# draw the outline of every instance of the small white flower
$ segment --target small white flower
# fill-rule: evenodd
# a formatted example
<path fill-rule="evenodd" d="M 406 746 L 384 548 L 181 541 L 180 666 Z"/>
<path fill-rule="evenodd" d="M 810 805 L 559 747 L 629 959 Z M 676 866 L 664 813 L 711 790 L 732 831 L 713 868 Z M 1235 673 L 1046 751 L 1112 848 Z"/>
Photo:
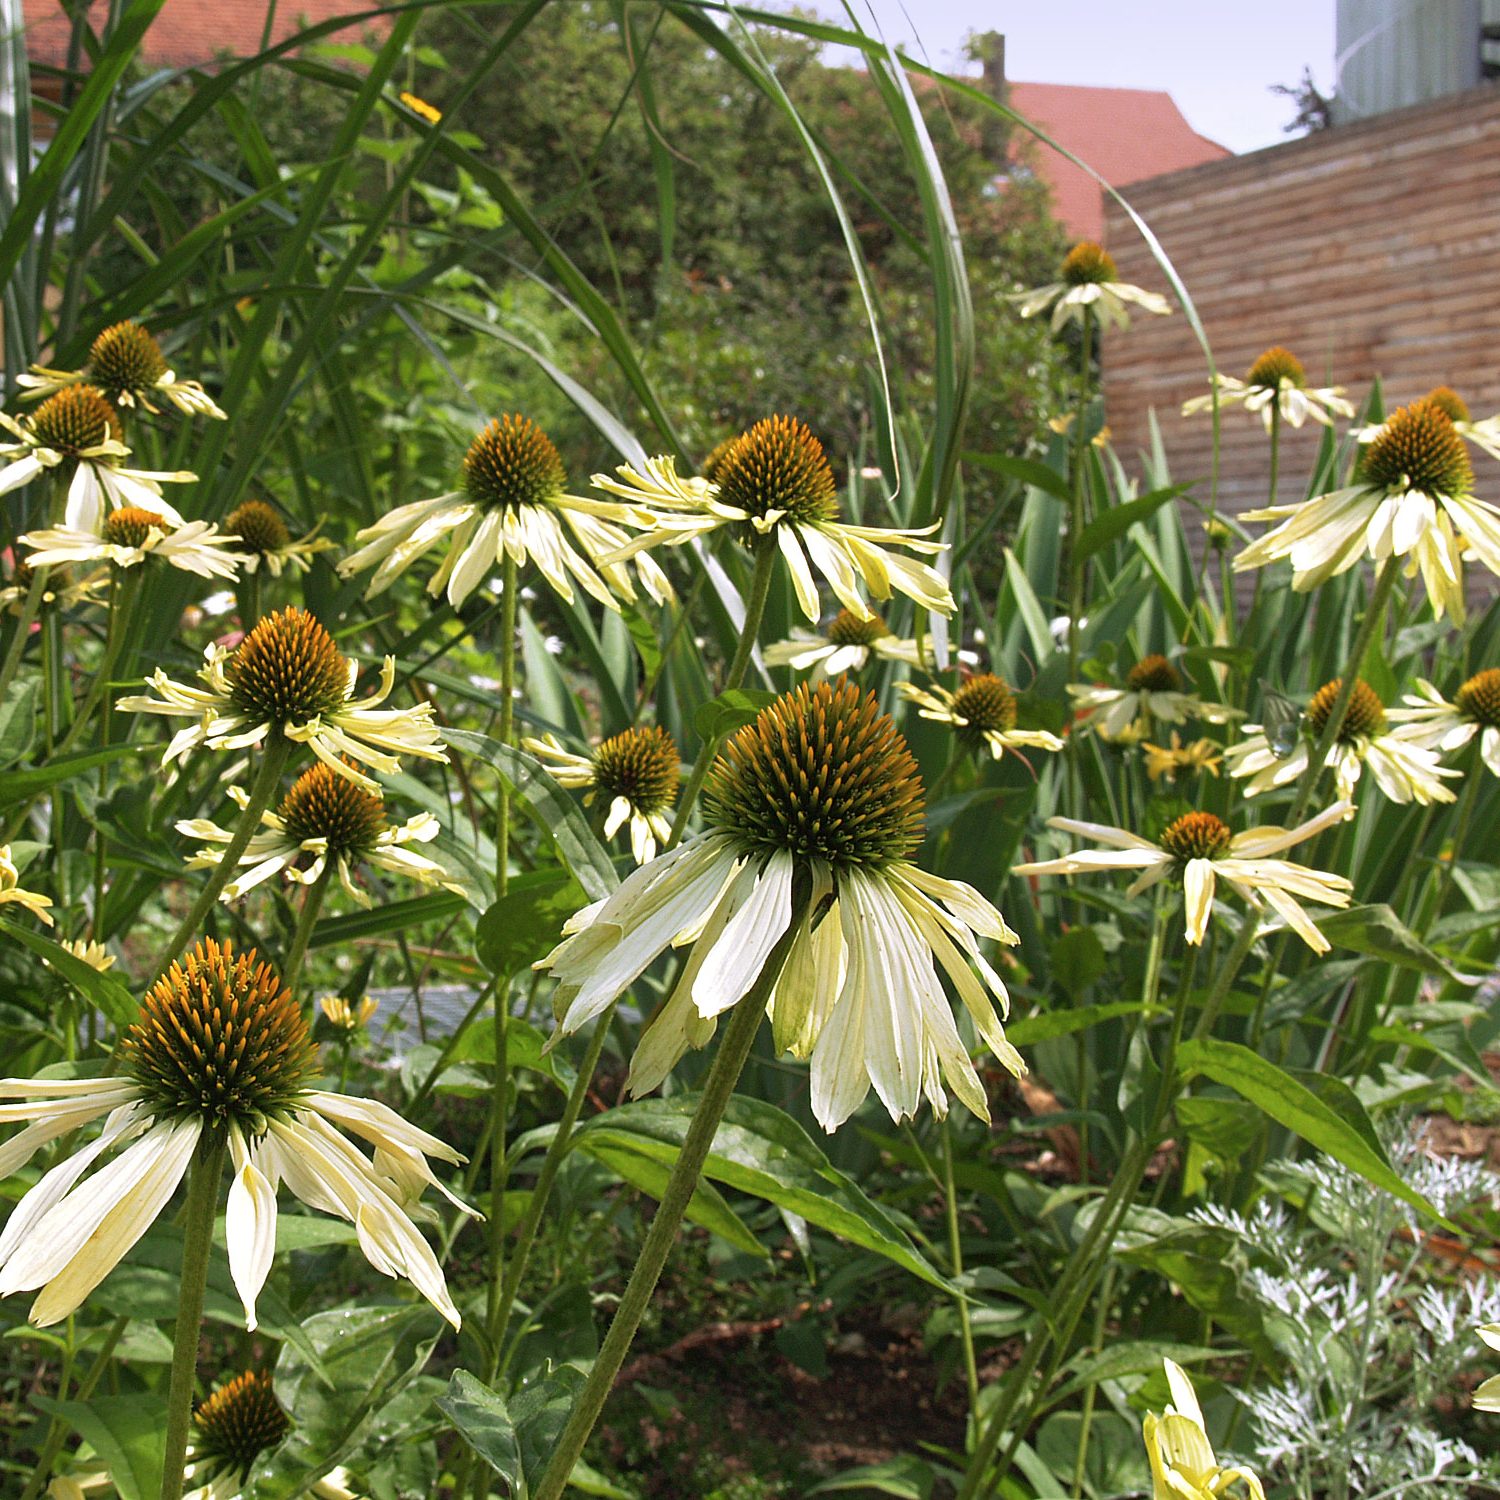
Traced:
<path fill-rule="evenodd" d="M 877 614 L 863 619 L 847 609 L 840 611 L 822 635 L 795 630 L 791 638 L 765 646 L 762 657 L 768 667 L 788 666 L 797 671 L 811 670 L 815 680 L 865 668 L 872 656 L 918 668 L 931 666 L 932 657 L 917 640 L 897 638 Z M 958 651 L 957 658 L 961 664 L 976 665 L 978 658 L 974 652 Z"/>
<path fill-rule="evenodd" d="M 1426 804 L 1453 802 L 1456 795 L 1442 782 L 1460 775 L 1458 771 L 1440 767 L 1437 752 L 1388 728 L 1386 711 L 1375 693 L 1362 680 L 1357 682 L 1340 733 L 1329 753 L 1338 797 L 1350 799 L 1367 764 L 1381 790 L 1392 802 Z M 1248 798 L 1299 780 L 1309 765 L 1314 744 L 1321 735 L 1340 689 L 1339 678 L 1322 686 L 1307 706 L 1307 731 L 1298 736 L 1287 754 L 1282 754 L 1260 724 L 1246 723 L 1244 739 L 1226 749 L 1224 756 L 1230 777 L 1246 779 L 1245 794 Z"/>
<path fill-rule="evenodd" d="M 281 871 L 291 880 L 308 887 L 320 879 L 332 859 L 342 888 L 357 904 L 368 909 L 374 904 L 369 893 L 354 881 L 354 868 L 362 864 L 463 895 L 463 888 L 451 881 L 447 870 L 408 846 L 432 841 L 442 830 L 432 813 L 420 813 L 398 827 L 387 826 L 383 797 L 319 762 L 302 774 L 288 791 L 277 812 L 262 812 L 262 827 L 252 837 L 238 863 L 247 870 L 225 886 L 220 899 L 232 902 Z M 187 837 L 227 846 L 235 835 L 208 819 L 180 820 L 176 829 Z M 200 848 L 188 862 L 188 868 L 216 867 L 222 861 L 224 849 Z M 227 793 L 243 810 L 249 798 L 236 786 Z"/>
<path fill-rule="evenodd" d="M 232 549 L 237 539 L 221 533 L 215 525 L 201 521 L 174 523 L 161 513 L 127 505 L 99 517 L 97 530 L 69 524 L 30 532 L 18 540 L 33 550 L 27 560 L 31 568 L 62 566 L 74 563 L 107 562 L 121 568 L 137 567 L 151 556 L 201 577 L 234 578 L 247 556 Z"/>
<path fill-rule="evenodd" d="M 1243 716 L 1240 710 L 1200 699 L 1195 693 L 1183 691 L 1183 678 L 1165 657 L 1155 653 L 1142 658 L 1128 672 L 1124 688 L 1091 684 L 1068 684 L 1067 691 L 1074 707 L 1076 728 L 1093 727 L 1106 740 L 1122 740 L 1152 732 L 1155 721 L 1179 725 L 1193 718 L 1216 724 L 1228 723 Z"/>
<path fill-rule="evenodd" d="M 1251 367 L 1243 381 L 1217 372 L 1214 377 L 1220 405 L 1242 404 L 1247 412 L 1259 415 L 1268 434 L 1272 430 L 1273 414 L 1292 428 L 1300 428 L 1307 418 L 1331 428 L 1334 416 L 1353 417 L 1355 408 L 1344 398 L 1344 387 L 1315 388 L 1307 386 L 1305 369 L 1298 358 L 1279 345 L 1263 353 Z M 1201 395 L 1186 402 L 1182 410 L 1184 416 L 1212 409 L 1214 397 Z"/>
<path fill-rule="evenodd" d="M 1017 704 L 1009 685 L 991 672 L 970 676 L 954 692 L 937 685 L 925 690 L 905 681 L 896 686 L 901 698 L 917 706 L 919 717 L 949 725 L 963 742 L 973 747 L 984 745 L 996 761 L 1007 751 L 1016 752 L 1028 748 L 1060 753 L 1065 747 L 1063 740 L 1047 731 L 1016 728 Z"/>
<path fill-rule="evenodd" d="M 322 521 L 302 537 L 293 539 L 286 525 L 271 506 L 259 500 L 247 500 L 225 519 L 224 529 L 246 555 L 242 565 L 246 573 L 253 574 L 263 567 L 273 578 L 280 578 L 284 572 L 302 573 L 308 570 L 315 555 L 335 549 L 332 540 L 316 536 Z"/>
<path fill-rule="evenodd" d="M 1417 692 L 1403 695 L 1404 708 L 1389 710 L 1387 716 L 1397 726 L 1392 735 L 1399 739 L 1445 755 L 1461 750 L 1478 734 L 1481 760 L 1493 775 L 1500 776 L 1500 670 L 1489 668 L 1474 674 L 1460 687 L 1453 702 L 1448 702 L 1428 680 L 1416 679 Z"/>
<path fill-rule="evenodd" d="M 205 664 L 198 674 L 204 689 L 178 683 L 159 669 L 146 681 L 160 695 L 123 698 L 117 706 L 125 712 L 152 712 L 195 721 L 172 737 L 162 760 L 165 765 L 199 745 L 232 750 L 258 744 L 275 734 L 305 745 L 334 772 L 374 792 L 378 785 L 349 764 L 346 756 L 391 775 L 399 769 L 401 754 L 446 762 L 429 704 L 401 710 L 378 710 L 394 687 L 395 658 L 385 657 L 377 693 L 358 703 L 353 698 L 358 665 L 341 654 L 325 628 L 305 610 L 290 608 L 264 617 L 232 653 L 212 642 L 205 650 Z"/>
<path fill-rule="evenodd" d="M 1054 817 L 1046 825 L 1108 846 L 1103 849 L 1084 849 L 1060 858 L 1015 866 L 1014 873 L 1024 875 L 1093 873 L 1102 870 L 1128 869 L 1141 872 L 1126 894 L 1133 897 L 1170 876 L 1182 880 L 1187 942 L 1197 946 L 1207 931 L 1217 881 L 1221 879 L 1258 913 L 1265 902 L 1318 954 L 1331 946 L 1310 920 L 1297 898 L 1340 909 L 1349 905 L 1351 882 L 1341 877 L 1269 857 L 1352 815 L 1352 804 L 1342 801 L 1292 830 L 1258 826 L 1234 836 L 1218 817 L 1197 811 L 1176 819 L 1156 843 L 1112 826 Z"/>
<path fill-rule="evenodd" d="M 747 547 L 764 537 L 773 537 L 791 578 L 798 605 L 807 619 L 817 621 L 821 611 L 815 572 L 823 577 L 843 607 L 862 620 L 873 616 L 860 587 L 880 601 L 899 591 L 935 613 L 951 614 L 955 606 L 946 580 L 934 569 L 889 549 L 899 547 L 930 555 L 942 554 L 947 545 L 926 539 L 931 530 L 884 529 L 841 522 L 837 487 L 821 444 L 804 424 L 789 417 L 763 419 L 731 443 L 714 465 L 715 481 L 678 476 L 672 457 L 654 457 L 641 470 L 621 465 L 617 478 L 596 473 L 594 485 L 626 501 L 647 529 L 613 555 L 621 560 L 655 545 L 679 546 L 724 529 Z"/>
<path fill-rule="evenodd" d="M 1058 332 L 1070 321 L 1081 323 L 1088 312 L 1105 328 L 1115 326 L 1123 330 L 1129 325 L 1129 306 L 1157 315 L 1170 314 L 1171 308 L 1165 297 L 1119 280 L 1114 259 L 1095 242 L 1083 241 L 1073 247 L 1064 260 L 1059 281 L 1033 289 L 1010 294 L 1008 300 L 1018 303 L 1020 315 L 1027 318 L 1050 311 L 1052 331 Z"/>
<path fill-rule="evenodd" d="M 94 385 L 119 408 L 140 407 L 155 414 L 158 410 L 150 398 L 163 397 L 184 414 L 224 419 L 227 415 L 211 399 L 198 381 L 180 380 L 168 366 L 157 341 L 143 326 L 128 320 L 106 328 L 92 343 L 88 365 L 82 371 L 68 371 L 33 365 L 30 373 L 16 377 L 25 401 L 43 399 L 86 381 Z"/>
<path fill-rule="evenodd" d="M 563 600 L 572 602 L 574 581 L 600 603 L 613 610 L 638 597 L 628 569 L 616 555 L 630 538 L 622 526 L 638 521 L 634 508 L 566 494 L 566 474 L 558 451 L 543 431 L 523 416 L 513 415 L 492 421 L 472 442 L 464 463 L 464 489 L 398 507 L 355 537 L 360 546 L 338 565 L 346 579 L 376 564 L 366 597 L 382 592 L 423 553 L 446 541 L 446 557 L 428 586 L 429 594 L 444 592 L 455 609 L 485 580 L 496 563 L 507 555 L 519 566 L 533 559 L 540 573 Z M 633 564 L 642 586 L 659 604 L 672 597 L 670 582 L 651 558 L 642 556 Z"/>

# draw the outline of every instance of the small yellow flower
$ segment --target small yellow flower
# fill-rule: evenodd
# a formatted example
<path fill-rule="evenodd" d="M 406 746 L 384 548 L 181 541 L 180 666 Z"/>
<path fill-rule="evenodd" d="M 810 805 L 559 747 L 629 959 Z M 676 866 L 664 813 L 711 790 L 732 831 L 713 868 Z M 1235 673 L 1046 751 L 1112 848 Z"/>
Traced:
<path fill-rule="evenodd" d="M 1218 777 L 1221 761 L 1221 748 L 1209 740 L 1202 738 L 1183 746 L 1175 729 L 1171 734 L 1169 748 L 1147 742 L 1143 744 L 1146 771 L 1149 779 L 1154 782 L 1164 778 L 1174 782 L 1181 771 L 1203 772 Z"/>
<path fill-rule="evenodd" d="M 354 1006 L 345 998 L 338 996 L 326 996 L 319 999 L 320 1008 L 330 1024 L 343 1031 L 349 1033 L 365 1028 L 379 1010 L 379 1001 L 367 995 Z"/>
<path fill-rule="evenodd" d="M 1153 1478 L 1153 1500 L 1223 1500 L 1235 1483 L 1242 1481 L 1253 1500 L 1266 1500 L 1260 1479 L 1245 1467 L 1222 1467 L 1217 1460 L 1205 1430 L 1202 1413 L 1191 1385 L 1184 1371 L 1168 1358 L 1163 1361 L 1173 1400 L 1160 1417 L 1148 1412 L 1144 1420 L 1144 1438 Z"/>
<path fill-rule="evenodd" d="M 53 925 L 53 919 L 46 909 L 53 905 L 51 899 L 38 893 L 22 889 L 19 884 L 19 872 L 11 856 L 11 845 L 0 846 L 0 904 L 17 903 L 38 917 L 47 926 Z"/>

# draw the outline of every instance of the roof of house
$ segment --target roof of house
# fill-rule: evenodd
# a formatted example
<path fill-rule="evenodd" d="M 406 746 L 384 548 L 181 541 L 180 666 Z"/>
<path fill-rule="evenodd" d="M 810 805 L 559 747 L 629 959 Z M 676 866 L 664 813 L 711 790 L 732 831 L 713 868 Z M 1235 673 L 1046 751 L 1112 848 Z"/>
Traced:
<path fill-rule="evenodd" d="M 210 63 L 225 55 L 252 56 L 260 52 L 270 0 L 167 0 L 144 36 L 140 60 L 153 67 L 185 67 Z M 72 24 L 57 0 L 23 0 L 28 52 L 33 65 L 64 66 Z M 356 0 L 285 0 L 277 5 L 272 30 L 272 43 L 283 40 L 310 25 L 366 8 Z M 90 19 L 96 31 L 108 15 L 108 0 L 91 0 Z M 363 27 L 337 34 L 340 41 L 355 40 Z"/>
<path fill-rule="evenodd" d="M 1192 130 L 1170 95 L 1165 91 L 1012 81 L 1008 85 L 1010 106 L 1056 139 L 1116 187 L 1230 156 L 1232 152 Z M 1101 189 L 1092 177 L 1057 152 L 1017 130 L 1016 140 L 1029 139 L 1036 168 L 1052 188 L 1055 214 L 1075 238 L 1099 239 L 1103 232 L 1104 219 Z"/>

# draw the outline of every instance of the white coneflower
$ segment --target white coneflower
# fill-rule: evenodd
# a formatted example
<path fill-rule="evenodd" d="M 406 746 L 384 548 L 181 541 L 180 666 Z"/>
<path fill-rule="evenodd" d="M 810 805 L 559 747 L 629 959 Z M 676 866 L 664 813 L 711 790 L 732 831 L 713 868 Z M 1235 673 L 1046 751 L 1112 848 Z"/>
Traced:
<path fill-rule="evenodd" d="M 896 546 L 931 555 L 946 551 L 945 544 L 927 539 L 930 530 L 883 529 L 841 522 L 837 487 L 821 443 L 801 421 L 778 415 L 756 423 L 713 460 L 713 480 L 679 477 L 671 457 L 656 457 L 640 470 L 622 465 L 617 478 L 596 473 L 593 484 L 629 503 L 649 528 L 615 554 L 622 559 L 654 545 L 681 545 L 723 529 L 748 548 L 767 536 L 773 537 L 790 574 L 798 604 L 807 619 L 817 621 L 821 611 L 815 572 L 824 578 L 841 604 L 861 620 L 873 613 L 860 591 L 861 585 L 877 600 L 888 600 L 894 591 L 907 595 L 930 610 L 949 615 L 955 606 L 947 583 L 935 569 L 889 550 Z"/>
<path fill-rule="evenodd" d="M 285 523 L 271 506 L 260 500 L 249 500 L 242 503 L 225 519 L 224 529 L 246 555 L 242 567 L 246 573 L 253 574 L 263 566 L 272 577 L 279 578 L 287 570 L 296 573 L 308 571 L 313 555 L 335 549 L 331 540 L 317 536 L 318 526 L 300 538 L 293 538 Z"/>
<path fill-rule="evenodd" d="M 0 1079 L 1 1122 L 26 1125 L 0 1148 L 0 1177 L 17 1171 L 45 1143 L 106 1116 L 102 1133 L 43 1176 L 13 1210 L 0 1237 L 0 1296 L 37 1290 L 29 1317 L 35 1326 L 50 1325 L 70 1315 L 138 1240 L 170 1201 L 202 1142 L 226 1141 L 234 1174 L 228 1197 L 225 1232 L 231 1275 L 253 1330 L 256 1301 L 273 1261 L 279 1182 L 310 1207 L 356 1224 L 365 1257 L 382 1274 L 406 1277 L 452 1325 L 460 1322 L 435 1256 L 406 1213 L 424 1186 L 435 1186 L 457 1204 L 432 1172 L 427 1156 L 458 1163 L 461 1155 L 378 1102 L 313 1089 L 318 1055 L 299 1007 L 269 965 L 206 939 L 152 986 L 122 1044 L 124 1067 L 119 1076 L 72 1080 Z M 374 1146 L 373 1162 L 340 1133 L 340 1126 Z M 89 1173 L 97 1158 L 122 1147 L 107 1165 Z"/>
<path fill-rule="evenodd" d="M 1365 555 L 1382 562 L 1393 557 L 1407 559 L 1406 576 L 1421 574 L 1433 611 L 1460 623 L 1464 617 L 1463 558 L 1470 551 L 1492 572 L 1500 576 L 1500 510 L 1472 497 L 1473 471 L 1463 444 L 1445 410 L 1426 400 L 1398 409 L 1365 448 L 1356 467 L 1353 484 L 1299 503 L 1246 512 L 1243 519 L 1278 523 L 1237 557 L 1232 567 L 1239 572 L 1285 558 L 1292 563 L 1294 589 L 1305 592 L 1352 567 Z"/>
<path fill-rule="evenodd" d="M 897 638 L 877 613 L 863 618 L 844 608 L 829 624 L 824 634 L 818 635 L 797 631 L 788 639 L 765 646 L 761 656 L 768 667 L 786 666 L 799 671 L 811 669 L 815 677 L 830 677 L 864 668 L 872 657 L 920 668 L 931 658 L 916 640 Z M 971 652 L 958 652 L 959 660 L 977 660 Z"/>
<path fill-rule="evenodd" d="M 443 542 L 447 547 L 445 559 L 427 587 L 431 594 L 443 592 L 456 609 L 507 555 L 519 566 L 531 560 L 559 596 L 571 603 L 574 582 L 611 610 L 638 597 L 628 567 L 611 557 L 629 540 L 623 525 L 636 523 L 632 507 L 568 494 L 565 468 L 555 446 L 541 428 L 523 416 L 512 414 L 491 422 L 474 439 L 463 462 L 463 489 L 398 507 L 355 536 L 360 546 L 338 565 L 341 576 L 350 577 L 377 563 L 366 597 L 380 593 L 418 557 Z M 659 603 L 673 596 L 670 583 L 652 559 L 642 556 L 634 564 L 642 586 Z"/>
<path fill-rule="evenodd" d="M 1252 1500 L 1266 1500 L 1262 1483 L 1254 1472 L 1242 1466 L 1220 1466 L 1209 1441 L 1197 1397 L 1185 1372 L 1169 1358 L 1163 1360 L 1172 1400 L 1161 1416 L 1147 1412 L 1143 1423 L 1144 1439 L 1153 1481 L 1153 1500 L 1230 1500 L 1231 1486 L 1242 1482 Z"/>
<path fill-rule="evenodd" d="M 693 947 L 671 994 L 642 1037 L 631 1066 L 631 1093 L 653 1090 L 689 1047 L 702 1047 L 713 1036 L 718 1016 L 743 999 L 792 923 L 794 886 L 809 894 L 770 1004 L 776 1047 L 811 1060 L 811 1109 L 830 1132 L 858 1108 L 872 1085 L 894 1119 L 910 1118 L 925 1095 L 939 1115 L 947 1110 L 945 1084 L 979 1117 L 988 1118 L 987 1100 L 938 979 L 937 965 L 949 975 L 981 1038 L 1011 1072 L 1025 1071 L 993 1008 L 1009 1003 L 1005 986 L 979 950 L 978 938 L 1017 941 L 996 909 L 968 885 L 928 875 L 908 861 L 920 838 L 922 790 L 915 762 L 894 725 L 871 696 L 844 680 L 801 687 L 772 704 L 726 743 L 704 787 L 707 830 L 636 870 L 609 898 L 579 913 L 566 940 L 540 964 L 559 980 L 553 1004 L 561 1033 L 571 1032 L 610 1006 L 667 947 L 692 939 Z"/>
<path fill-rule="evenodd" d="M 329 861 L 333 861 L 343 890 L 362 907 L 371 908 L 372 896 L 353 879 L 356 867 L 364 865 L 464 894 L 444 867 L 407 846 L 436 839 L 441 827 L 432 813 L 420 813 L 398 827 L 388 826 L 383 797 L 319 762 L 301 775 L 288 790 L 277 812 L 266 811 L 238 863 L 247 870 L 224 887 L 221 900 L 234 900 L 282 871 L 291 881 L 310 886 L 320 879 Z M 176 829 L 185 836 L 228 846 L 235 834 L 208 819 L 180 820 Z M 222 861 L 224 849 L 202 848 L 189 859 L 188 868 L 215 867 Z M 243 810 L 249 799 L 237 786 L 228 794 Z"/>
<path fill-rule="evenodd" d="M 247 555 L 234 550 L 236 539 L 203 520 L 176 524 L 161 513 L 129 505 L 100 516 L 97 530 L 66 525 L 29 532 L 18 540 L 33 550 L 27 561 L 33 568 L 104 561 L 121 568 L 136 567 L 152 556 L 201 577 L 235 578 Z"/>
<path fill-rule="evenodd" d="M 938 686 L 923 690 L 910 683 L 898 683 L 898 692 L 905 700 L 916 705 L 920 717 L 949 725 L 969 748 L 987 747 L 993 759 L 1000 759 L 1005 752 L 1031 748 L 1060 753 L 1065 747 L 1063 741 L 1048 731 L 1017 729 L 1018 708 L 1014 694 L 1005 680 L 991 673 L 972 675 L 954 691 Z"/>
<path fill-rule="evenodd" d="M 95 605 L 103 603 L 110 583 L 110 571 L 102 566 L 77 577 L 63 568 L 51 570 L 44 583 L 40 603 L 43 610 L 59 605 L 65 609 L 82 604 Z M 29 561 L 14 561 L 9 582 L 0 587 L 0 609 L 20 615 L 35 576 Z"/>
<path fill-rule="evenodd" d="M 138 323 L 127 320 L 108 327 L 94 339 L 86 368 L 80 371 L 65 371 L 33 365 L 30 373 L 16 377 L 26 400 L 42 399 L 86 381 L 101 391 L 114 405 L 125 408 L 140 407 L 156 414 L 152 398 L 161 396 L 185 414 L 225 419 L 226 415 L 208 396 L 199 381 L 179 380 L 167 364 L 157 339 Z"/>
<path fill-rule="evenodd" d="M 0 470 L 0 496 L 21 487 L 50 470 L 71 462 L 74 466 L 68 489 L 66 524 L 95 529 L 107 508 L 136 506 L 155 511 L 180 526 L 184 519 L 161 495 L 161 484 L 195 482 L 197 475 L 186 471 L 169 472 L 139 470 L 125 466 L 131 451 L 120 439 L 116 411 L 95 387 L 80 384 L 61 391 L 19 421 L 0 411 L 0 423 L 17 441 L 0 445 L 0 460 L 8 460 Z"/>
<path fill-rule="evenodd" d="M 1455 801 L 1454 793 L 1442 782 L 1461 773 L 1440 767 L 1436 753 L 1391 731 L 1384 706 L 1369 685 L 1359 679 L 1355 685 L 1339 734 L 1329 754 L 1339 798 L 1350 798 L 1367 763 L 1382 792 L 1394 802 L 1441 803 Z M 1308 734 L 1300 735 L 1289 752 L 1283 755 L 1260 724 L 1245 724 L 1245 738 L 1224 751 L 1230 777 L 1247 778 L 1245 796 L 1252 796 L 1299 780 L 1309 765 L 1313 745 L 1325 729 L 1343 680 L 1335 679 L 1323 685 L 1311 698 L 1306 711 Z"/>
<path fill-rule="evenodd" d="M 1274 415 L 1293 428 L 1300 428 L 1308 417 L 1324 426 L 1332 426 L 1334 416 L 1351 418 L 1355 408 L 1344 398 L 1344 387 L 1308 387 L 1304 364 L 1287 349 L 1277 345 L 1258 357 L 1248 371 L 1243 381 L 1217 372 L 1214 377 L 1220 405 L 1238 404 L 1260 417 L 1267 432 L 1271 432 Z M 1182 405 L 1183 416 L 1212 409 L 1214 396 L 1194 397 Z"/>
<path fill-rule="evenodd" d="M 19 885 L 19 871 L 12 858 L 11 845 L 0 846 L 0 904 L 18 904 L 36 916 L 47 926 L 53 925 L 53 919 L 48 910 L 53 904 L 50 898 L 42 894 L 24 889 Z"/>
<path fill-rule="evenodd" d="M 674 740 L 664 728 L 632 728 L 604 740 L 590 756 L 567 751 L 553 735 L 522 740 L 523 747 L 543 761 L 552 777 L 565 787 L 585 790 L 584 804 L 589 805 L 600 795 L 610 800 L 603 834 L 610 839 L 628 822 L 632 854 L 638 864 L 643 864 L 655 856 L 658 842 L 666 845 L 671 835 L 670 811 L 677 797 L 680 778 L 680 759 Z"/>
<path fill-rule="evenodd" d="M 1047 826 L 1104 844 L 1104 849 L 1084 849 L 1060 858 L 1017 865 L 1013 873 L 1024 875 L 1095 873 L 1102 870 L 1132 870 L 1141 872 L 1126 894 L 1132 897 L 1168 878 L 1180 880 L 1183 890 L 1187 942 L 1197 946 L 1207 930 L 1217 881 L 1222 880 L 1258 912 L 1265 902 L 1317 953 L 1327 952 L 1330 945 L 1303 910 L 1298 898 L 1331 907 L 1347 907 L 1352 887 L 1348 879 L 1269 857 L 1305 840 L 1352 814 L 1352 804 L 1342 801 L 1292 830 L 1259 826 L 1235 835 L 1217 815 L 1193 811 L 1174 820 L 1154 842 L 1119 828 L 1059 817 L 1049 819 Z"/>
<path fill-rule="evenodd" d="M 1500 415 L 1474 420 L 1467 404 L 1457 391 L 1448 386 L 1439 386 L 1430 391 L 1421 399 L 1439 408 L 1451 419 L 1456 434 L 1494 459 L 1500 459 Z M 1386 432 L 1387 422 L 1368 424 L 1355 434 L 1360 443 L 1371 443 Z"/>
<path fill-rule="evenodd" d="M 1407 708 L 1390 710 L 1386 716 L 1398 726 L 1391 732 L 1397 738 L 1443 754 L 1459 751 L 1479 734 L 1481 759 L 1493 775 L 1500 776 L 1500 669 L 1487 668 L 1469 677 L 1458 690 L 1452 703 L 1448 702 L 1429 681 L 1418 678 L 1416 693 L 1402 695 Z"/>
<path fill-rule="evenodd" d="M 395 658 L 385 657 L 377 693 L 359 703 L 353 700 L 358 664 L 344 657 L 326 629 L 305 610 L 290 608 L 265 616 L 232 652 L 212 642 L 205 650 L 205 664 L 198 675 L 207 686 L 198 688 L 176 682 L 159 669 L 146 681 L 160 695 L 123 698 L 116 707 L 125 712 L 151 712 L 195 721 L 174 735 L 162 759 L 165 765 L 198 745 L 234 750 L 261 743 L 276 734 L 305 745 L 330 769 L 371 791 L 377 784 L 354 769 L 343 757 L 361 761 L 391 775 L 399 769 L 401 754 L 446 762 L 429 704 L 401 710 L 378 710 L 394 686 Z"/>
<path fill-rule="evenodd" d="M 1170 303 L 1160 295 L 1119 280 L 1115 260 L 1096 242 L 1085 241 L 1076 244 L 1064 258 L 1058 282 L 1010 295 L 1008 299 L 1018 304 L 1020 315 L 1027 318 L 1050 311 L 1052 331 L 1057 332 L 1070 321 L 1082 323 L 1085 313 L 1089 311 L 1103 329 L 1113 325 L 1123 329 L 1128 327 L 1130 305 L 1159 316 L 1170 313 Z"/>
<path fill-rule="evenodd" d="M 1185 690 L 1181 673 L 1160 653 L 1142 657 L 1127 673 L 1123 687 L 1088 684 L 1070 684 L 1066 687 L 1075 712 L 1077 728 L 1092 727 L 1107 740 L 1123 740 L 1133 728 L 1139 737 L 1151 732 L 1155 722 L 1180 724 L 1194 718 L 1219 725 L 1243 717 L 1241 710 L 1208 702 Z"/>

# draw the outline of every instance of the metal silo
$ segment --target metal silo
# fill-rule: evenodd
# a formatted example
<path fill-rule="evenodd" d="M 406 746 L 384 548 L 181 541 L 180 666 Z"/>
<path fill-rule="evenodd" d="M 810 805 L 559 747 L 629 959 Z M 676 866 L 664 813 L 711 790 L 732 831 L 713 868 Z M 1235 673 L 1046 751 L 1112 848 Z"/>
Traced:
<path fill-rule="evenodd" d="M 1500 6 L 1493 0 L 1336 0 L 1335 117 L 1342 124 L 1477 86 L 1484 75 L 1481 37 L 1487 23 L 1500 22 Z"/>

